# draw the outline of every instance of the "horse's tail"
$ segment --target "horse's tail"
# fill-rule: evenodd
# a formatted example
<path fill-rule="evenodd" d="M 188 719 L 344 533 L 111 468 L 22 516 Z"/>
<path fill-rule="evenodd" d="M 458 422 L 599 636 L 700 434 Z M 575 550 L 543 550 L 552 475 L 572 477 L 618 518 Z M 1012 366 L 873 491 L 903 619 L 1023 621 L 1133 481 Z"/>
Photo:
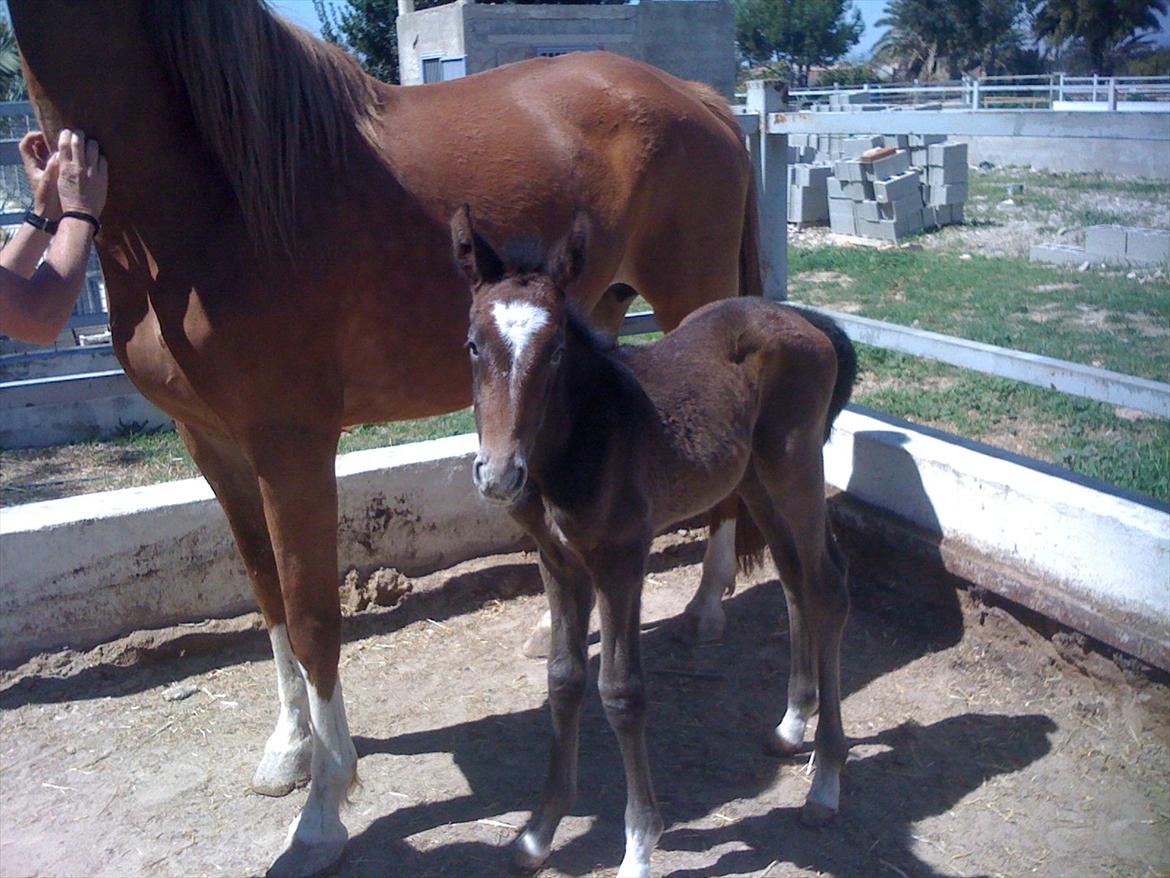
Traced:
<path fill-rule="evenodd" d="M 849 402 L 858 372 L 858 365 L 856 351 L 849 337 L 836 321 L 820 312 L 804 308 L 797 308 L 802 317 L 827 336 L 832 344 L 836 353 L 838 368 L 825 427 L 824 441 L 828 441 L 834 421 Z"/>
<path fill-rule="evenodd" d="M 741 146 L 747 174 L 747 190 L 742 227 L 739 260 L 739 295 L 763 296 L 763 289 L 760 250 L 760 230 L 758 196 L 753 166 L 747 153 L 742 130 L 737 119 L 731 112 L 726 100 L 708 84 L 697 82 L 686 82 L 688 87 L 697 99 L 729 129 Z"/>

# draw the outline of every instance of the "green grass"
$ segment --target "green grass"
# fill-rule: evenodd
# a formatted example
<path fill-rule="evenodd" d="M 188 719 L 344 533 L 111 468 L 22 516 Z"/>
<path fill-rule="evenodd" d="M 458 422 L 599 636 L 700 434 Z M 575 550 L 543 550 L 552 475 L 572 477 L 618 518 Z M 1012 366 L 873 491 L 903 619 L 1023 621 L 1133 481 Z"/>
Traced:
<path fill-rule="evenodd" d="M 883 320 L 1162 381 L 1170 374 L 1170 282 L 1141 284 L 1118 273 L 1078 273 L 1007 258 L 961 260 L 957 255 L 939 251 L 840 249 L 826 247 L 791 253 L 790 292 L 796 300 Z M 1154 418 L 1129 420 L 1107 405 L 874 348 L 860 347 L 862 374 L 854 400 L 880 411 L 1061 465 L 1070 470 L 1170 502 L 1170 423 Z"/>

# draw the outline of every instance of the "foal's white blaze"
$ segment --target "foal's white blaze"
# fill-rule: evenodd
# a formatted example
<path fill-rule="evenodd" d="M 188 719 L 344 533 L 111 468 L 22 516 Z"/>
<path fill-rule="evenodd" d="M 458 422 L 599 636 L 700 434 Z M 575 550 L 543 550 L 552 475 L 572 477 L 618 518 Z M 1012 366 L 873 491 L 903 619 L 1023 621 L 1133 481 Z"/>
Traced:
<path fill-rule="evenodd" d="M 525 348 L 534 334 L 549 322 L 549 314 L 543 309 L 530 303 L 521 301 L 496 302 L 492 309 L 492 315 L 501 334 L 507 341 L 512 352 L 513 364 L 519 361 Z"/>
<path fill-rule="evenodd" d="M 339 818 L 340 805 L 355 777 L 357 756 L 347 724 L 340 681 L 327 701 L 321 697 L 312 683 L 307 683 L 308 699 L 314 739 L 312 762 L 312 780 L 306 805 L 289 828 L 288 846 L 303 846 L 313 850 L 312 859 L 325 861 L 320 868 L 334 861 L 344 846 L 349 834 Z"/>
<path fill-rule="evenodd" d="M 280 712 L 275 727 L 266 744 L 263 757 L 253 779 L 253 786 L 256 790 L 270 794 L 282 794 L 308 779 L 312 750 L 309 705 L 304 679 L 294 655 L 284 623 L 272 627 L 269 632 L 276 670 Z"/>

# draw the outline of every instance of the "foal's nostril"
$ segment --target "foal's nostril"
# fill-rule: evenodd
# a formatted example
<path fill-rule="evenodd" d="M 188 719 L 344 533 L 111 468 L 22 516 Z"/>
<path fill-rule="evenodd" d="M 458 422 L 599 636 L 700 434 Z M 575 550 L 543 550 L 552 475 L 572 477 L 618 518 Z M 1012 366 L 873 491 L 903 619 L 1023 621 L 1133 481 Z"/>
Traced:
<path fill-rule="evenodd" d="M 482 487 L 483 483 L 483 475 L 484 461 L 478 457 L 474 460 L 473 467 L 473 480 L 476 485 Z"/>
<path fill-rule="evenodd" d="M 517 491 L 526 483 L 526 469 L 524 464 L 517 462 L 514 466 L 511 490 Z"/>

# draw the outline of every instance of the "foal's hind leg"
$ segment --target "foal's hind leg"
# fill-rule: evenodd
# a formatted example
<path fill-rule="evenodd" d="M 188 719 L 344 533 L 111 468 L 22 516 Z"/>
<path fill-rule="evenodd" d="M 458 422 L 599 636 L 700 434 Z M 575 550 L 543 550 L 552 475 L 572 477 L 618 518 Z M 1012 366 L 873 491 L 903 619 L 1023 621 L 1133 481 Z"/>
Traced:
<path fill-rule="evenodd" d="M 592 589 L 587 572 L 579 565 L 564 559 L 553 559 L 541 552 L 540 569 L 550 607 L 551 648 L 548 659 L 548 696 L 553 732 L 548 773 L 541 800 L 522 834 L 516 839 L 514 853 L 517 865 L 526 870 L 536 870 L 547 859 L 556 829 L 564 815 L 572 808 L 576 797 L 580 708 L 587 679 L 587 636 L 593 600 Z"/>
<path fill-rule="evenodd" d="M 734 592 L 736 576 L 736 516 L 739 504 L 734 494 L 723 501 L 709 513 L 709 533 L 699 587 L 684 611 L 683 637 L 691 643 L 708 643 L 722 639 L 726 624 L 726 615 L 722 605 L 723 595 Z"/>
<path fill-rule="evenodd" d="M 255 471 L 238 448 L 206 432 L 180 424 L 179 432 L 191 454 L 212 487 L 227 517 L 268 630 L 276 668 L 279 714 L 251 783 L 254 792 L 271 796 L 282 796 L 309 782 L 312 747 L 308 698 L 304 681 L 296 664 L 289 639 L 276 565 Z"/>
<path fill-rule="evenodd" d="M 787 712 L 771 738 L 772 749 L 782 753 L 795 752 L 803 742 L 805 726 L 819 704 L 820 714 L 815 741 L 816 774 L 800 818 L 809 825 L 821 825 L 835 814 L 839 805 L 840 773 L 848 753 L 840 711 L 840 645 L 848 609 L 845 561 L 834 541 L 827 519 L 819 443 L 812 457 L 786 460 L 783 467 L 760 466 L 741 486 L 742 494 L 767 539 L 780 574 L 789 608 L 792 659 Z"/>

